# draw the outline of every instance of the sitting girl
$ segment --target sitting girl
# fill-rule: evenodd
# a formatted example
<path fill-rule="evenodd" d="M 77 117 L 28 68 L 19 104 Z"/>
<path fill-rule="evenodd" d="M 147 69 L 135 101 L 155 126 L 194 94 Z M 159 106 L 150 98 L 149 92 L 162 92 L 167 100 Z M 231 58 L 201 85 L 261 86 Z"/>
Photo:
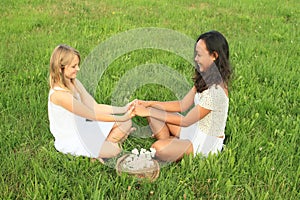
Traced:
<path fill-rule="evenodd" d="M 229 61 L 229 49 L 228 44 L 224 36 L 220 33 L 216 31 L 210 31 L 199 36 L 195 46 L 195 65 L 194 85 L 182 100 L 176 101 L 161 102 L 157 101 L 143 101 L 139 100 L 134 112 L 137 116 L 147 117 L 151 129 L 155 136 L 158 140 L 151 147 L 156 149 L 156 157 L 161 160 L 168 161 L 175 161 L 179 160 L 186 154 L 196 154 L 200 153 L 206 156 L 210 153 L 216 153 L 222 150 L 225 134 L 224 134 L 227 117 L 229 103 L 228 94 L 228 83 L 231 73 L 231 69 Z M 179 112 L 186 112 L 190 107 L 191 109 L 185 117 L 177 113 Z"/>
<path fill-rule="evenodd" d="M 50 74 L 49 78 L 50 84 L 50 90 L 48 100 L 48 111 L 50 126 L 50 130 L 55 139 L 55 148 L 62 153 L 95 158 L 108 158 L 113 157 L 119 154 L 121 150 L 118 143 L 126 138 L 132 130 L 132 124 L 131 119 L 133 116 L 132 112 L 134 103 L 130 103 L 123 107 L 118 107 L 102 104 L 98 104 L 90 94 L 86 90 L 79 80 L 76 79 L 77 72 L 79 71 L 80 57 L 79 52 L 75 49 L 66 45 L 58 45 L 53 52 L 50 61 Z"/>

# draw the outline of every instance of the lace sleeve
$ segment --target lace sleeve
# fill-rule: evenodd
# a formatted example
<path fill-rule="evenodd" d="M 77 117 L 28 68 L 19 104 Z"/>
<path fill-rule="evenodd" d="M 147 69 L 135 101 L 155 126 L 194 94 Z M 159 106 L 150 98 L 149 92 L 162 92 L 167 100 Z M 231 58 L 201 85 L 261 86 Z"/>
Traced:
<path fill-rule="evenodd" d="M 214 110 L 213 99 L 210 87 L 209 89 L 206 90 L 201 93 L 201 95 L 199 95 L 199 105 L 204 108 L 211 110 Z"/>
<path fill-rule="evenodd" d="M 216 86 L 214 85 L 209 88 L 201 93 L 199 96 L 199 105 L 204 108 L 211 110 L 222 110 L 223 107 L 227 107 L 226 106 L 228 100 L 225 94 L 223 89 L 219 86 Z"/>

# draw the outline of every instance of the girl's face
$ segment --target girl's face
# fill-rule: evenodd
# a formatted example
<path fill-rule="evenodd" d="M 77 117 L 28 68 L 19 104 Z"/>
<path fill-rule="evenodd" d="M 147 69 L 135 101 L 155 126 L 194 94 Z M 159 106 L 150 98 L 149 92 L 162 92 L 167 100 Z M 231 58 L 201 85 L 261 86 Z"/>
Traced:
<path fill-rule="evenodd" d="M 205 42 L 201 39 L 197 42 L 196 47 L 196 52 L 195 61 L 199 68 L 200 72 L 205 72 L 213 63 L 216 58 L 215 57 L 213 54 L 209 54 L 209 51 L 207 50 Z"/>
<path fill-rule="evenodd" d="M 64 71 L 64 75 L 66 79 L 75 79 L 78 71 L 80 70 L 79 65 L 79 59 L 77 55 L 75 55 L 71 63 L 70 64 L 65 66 Z"/>

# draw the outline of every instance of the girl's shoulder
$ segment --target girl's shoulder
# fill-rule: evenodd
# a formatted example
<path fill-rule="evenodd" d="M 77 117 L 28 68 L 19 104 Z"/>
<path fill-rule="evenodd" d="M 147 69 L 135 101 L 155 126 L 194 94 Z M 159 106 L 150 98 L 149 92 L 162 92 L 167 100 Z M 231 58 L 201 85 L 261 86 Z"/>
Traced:
<path fill-rule="evenodd" d="M 49 96 L 49 101 L 54 104 L 60 106 L 64 107 L 64 108 L 72 106 L 73 99 L 74 99 L 72 94 L 68 91 L 60 88 L 53 88 L 51 94 L 51 90 Z"/>
<path fill-rule="evenodd" d="M 62 98 L 67 95 L 71 95 L 70 90 L 67 89 L 57 85 L 55 85 L 51 88 L 50 89 L 49 94 L 50 100 L 51 102 L 56 103 L 57 103 L 57 100 Z"/>
<path fill-rule="evenodd" d="M 221 93 L 226 95 L 224 96 L 228 96 L 228 90 L 222 86 L 218 84 L 215 84 L 211 86 L 208 88 L 209 93 L 210 92 L 217 93 Z"/>
<path fill-rule="evenodd" d="M 225 89 L 220 85 L 215 84 L 211 86 L 207 89 L 200 93 L 200 94 L 203 98 L 204 96 L 208 96 L 213 99 L 214 99 L 218 98 L 216 99 L 224 98 L 228 99 L 228 94 L 226 89 Z"/>
<path fill-rule="evenodd" d="M 215 84 L 215 85 L 210 86 L 210 87 L 199 94 L 199 105 L 208 109 L 212 110 L 219 109 L 219 108 L 225 106 L 227 103 L 228 105 L 229 100 L 225 92 L 221 86 Z"/>

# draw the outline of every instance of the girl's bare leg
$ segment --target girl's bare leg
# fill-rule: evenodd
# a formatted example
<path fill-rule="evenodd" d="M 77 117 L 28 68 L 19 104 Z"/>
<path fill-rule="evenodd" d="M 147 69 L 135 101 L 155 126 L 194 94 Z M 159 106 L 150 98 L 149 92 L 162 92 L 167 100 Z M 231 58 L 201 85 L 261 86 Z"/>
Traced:
<path fill-rule="evenodd" d="M 104 141 L 104 142 L 101 149 L 99 154 L 99 158 L 110 158 L 115 157 L 121 152 L 121 148 L 119 147 L 118 143 L 114 143 L 109 141 Z"/>
<path fill-rule="evenodd" d="M 147 117 L 148 121 L 150 127 L 154 137 L 159 140 L 162 139 L 168 139 L 170 136 L 170 131 L 168 127 L 165 122 L 161 121 L 151 117 Z"/>
<path fill-rule="evenodd" d="M 116 122 L 112 129 L 107 138 L 107 142 L 108 141 L 116 143 L 120 142 L 126 139 L 131 132 L 135 130 L 134 129 L 132 126 L 132 122 L 133 121 L 129 120 L 125 122 Z"/>
<path fill-rule="evenodd" d="M 171 124 L 167 124 L 169 130 L 172 136 L 174 136 L 178 138 L 179 138 L 181 129 L 181 127 L 176 125 Z"/>
<path fill-rule="evenodd" d="M 166 123 L 157 119 L 150 117 L 148 117 L 148 122 L 151 129 L 155 138 L 159 140 L 162 139 L 167 139 L 171 136 L 179 137 L 180 133 L 180 128 L 182 127 L 175 125 Z M 176 113 L 174 113 L 174 115 L 179 115 Z"/>
<path fill-rule="evenodd" d="M 119 143 L 124 141 L 128 136 L 131 132 L 135 130 L 136 129 L 132 127 L 131 128 L 132 124 L 131 120 L 124 122 L 119 122 L 114 124 L 113 128 L 106 139 L 103 144 L 99 154 L 99 158 L 98 158 L 100 162 L 103 162 L 102 158 L 110 158 L 115 157 L 121 153 L 121 146 Z"/>
<path fill-rule="evenodd" d="M 169 139 L 159 140 L 152 144 L 152 148 L 155 148 L 156 150 L 156 154 L 155 156 L 159 159 L 165 161 L 177 161 L 181 159 L 185 155 L 192 154 L 193 152 L 193 148 L 192 143 L 188 140 L 183 140 L 175 138 L 173 139 Z"/>

